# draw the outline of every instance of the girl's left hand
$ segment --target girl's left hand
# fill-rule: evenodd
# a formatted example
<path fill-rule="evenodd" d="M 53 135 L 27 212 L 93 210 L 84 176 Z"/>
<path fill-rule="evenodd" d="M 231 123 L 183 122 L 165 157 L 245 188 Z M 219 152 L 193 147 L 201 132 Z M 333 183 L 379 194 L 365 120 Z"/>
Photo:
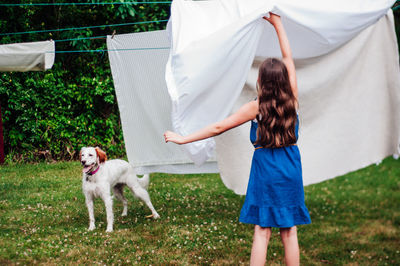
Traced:
<path fill-rule="evenodd" d="M 173 142 L 177 144 L 184 144 L 184 140 L 182 136 L 174 132 L 168 131 L 167 130 L 164 134 L 165 142 Z"/>
<path fill-rule="evenodd" d="M 275 14 L 271 12 L 269 12 L 270 17 L 269 18 L 265 16 L 263 18 L 269 22 L 273 25 L 275 26 L 277 24 L 281 22 L 281 20 L 280 16 Z"/>

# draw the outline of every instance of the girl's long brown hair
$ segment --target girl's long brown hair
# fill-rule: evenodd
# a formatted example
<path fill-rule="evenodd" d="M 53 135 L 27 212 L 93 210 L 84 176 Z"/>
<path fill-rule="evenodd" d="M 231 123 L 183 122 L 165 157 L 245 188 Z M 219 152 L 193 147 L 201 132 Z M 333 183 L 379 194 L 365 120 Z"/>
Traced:
<path fill-rule="evenodd" d="M 296 143 L 295 127 L 297 119 L 296 110 L 297 101 L 291 88 L 287 68 L 283 62 L 274 58 L 267 58 L 261 65 L 259 69 L 258 85 L 259 111 L 257 118 L 258 124 L 256 144 L 263 147 L 272 148 L 286 146 Z"/>

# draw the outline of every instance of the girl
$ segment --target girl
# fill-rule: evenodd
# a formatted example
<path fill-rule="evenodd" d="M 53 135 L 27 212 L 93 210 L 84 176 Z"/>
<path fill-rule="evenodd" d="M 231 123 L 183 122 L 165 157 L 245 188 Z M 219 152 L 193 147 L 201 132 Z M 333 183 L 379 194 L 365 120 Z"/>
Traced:
<path fill-rule="evenodd" d="M 260 65 L 257 83 L 258 98 L 244 105 L 235 113 L 222 121 L 209 125 L 198 131 L 186 136 L 181 136 L 173 132 L 168 131 L 164 133 L 165 141 L 183 144 L 200 140 L 215 136 L 240 125 L 248 121 L 252 121 L 250 139 L 255 146 L 246 198 L 238 221 L 255 225 L 252 250 L 251 251 L 250 265 L 264 265 L 266 260 L 267 248 L 271 233 L 271 227 L 278 227 L 285 250 L 285 261 L 287 265 L 299 265 L 299 251 L 296 225 L 311 223 L 309 214 L 304 202 L 304 198 L 301 163 L 299 150 L 296 144 L 298 133 L 297 99 L 298 95 L 295 68 L 288 40 L 279 16 L 270 12 L 270 18 L 263 17 L 273 25 L 277 33 L 282 55 L 282 61 L 274 58 L 267 59 Z"/>

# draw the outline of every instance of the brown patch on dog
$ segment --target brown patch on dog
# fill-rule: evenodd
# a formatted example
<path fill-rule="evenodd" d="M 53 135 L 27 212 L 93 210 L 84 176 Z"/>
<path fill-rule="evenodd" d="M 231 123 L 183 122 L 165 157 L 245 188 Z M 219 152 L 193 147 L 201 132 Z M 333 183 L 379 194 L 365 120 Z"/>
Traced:
<path fill-rule="evenodd" d="M 106 153 L 98 147 L 95 147 L 96 152 L 99 159 L 99 162 L 102 163 L 106 161 L 107 159 Z"/>

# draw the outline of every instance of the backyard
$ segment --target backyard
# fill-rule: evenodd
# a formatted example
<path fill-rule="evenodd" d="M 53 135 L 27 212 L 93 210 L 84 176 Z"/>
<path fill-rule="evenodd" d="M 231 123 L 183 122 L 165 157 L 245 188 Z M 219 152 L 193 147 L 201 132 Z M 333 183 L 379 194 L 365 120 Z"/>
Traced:
<path fill-rule="evenodd" d="M 159 220 L 145 219 L 150 211 L 126 189 L 125 193 L 129 201 L 128 217 L 121 217 L 122 204 L 114 199 L 114 211 L 115 215 L 114 232 L 105 234 L 106 220 L 104 206 L 99 198 L 95 203 L 96 230 L 88 232 L 88 216 L 81 188 L 81 167 L 78 162 L 57 162 L 59 163 L 13 164 L 0 167 L 0 264 L 99 264 L 186 265 L 200 264 L 229 265 L 249 264 L 253 226 L 238 223 L 238 215 L 245 196 L 236 195 L 225 187 L 217 174 L 187 175 L 152 174 L 149 192 L 155 207 L 161 216 Z M 320 183 L 305 187 L 306 204 L 311 214 L 312 224 L 298 227 L 302 265 L 394 265 L 400 263 L 400 161 L 388 157 L 379 165 L 373 165 L 355 172 Z M 268 252 L 268 265 L 284 265 L 283 249 L 278 232 L 275 228 Z"/>

